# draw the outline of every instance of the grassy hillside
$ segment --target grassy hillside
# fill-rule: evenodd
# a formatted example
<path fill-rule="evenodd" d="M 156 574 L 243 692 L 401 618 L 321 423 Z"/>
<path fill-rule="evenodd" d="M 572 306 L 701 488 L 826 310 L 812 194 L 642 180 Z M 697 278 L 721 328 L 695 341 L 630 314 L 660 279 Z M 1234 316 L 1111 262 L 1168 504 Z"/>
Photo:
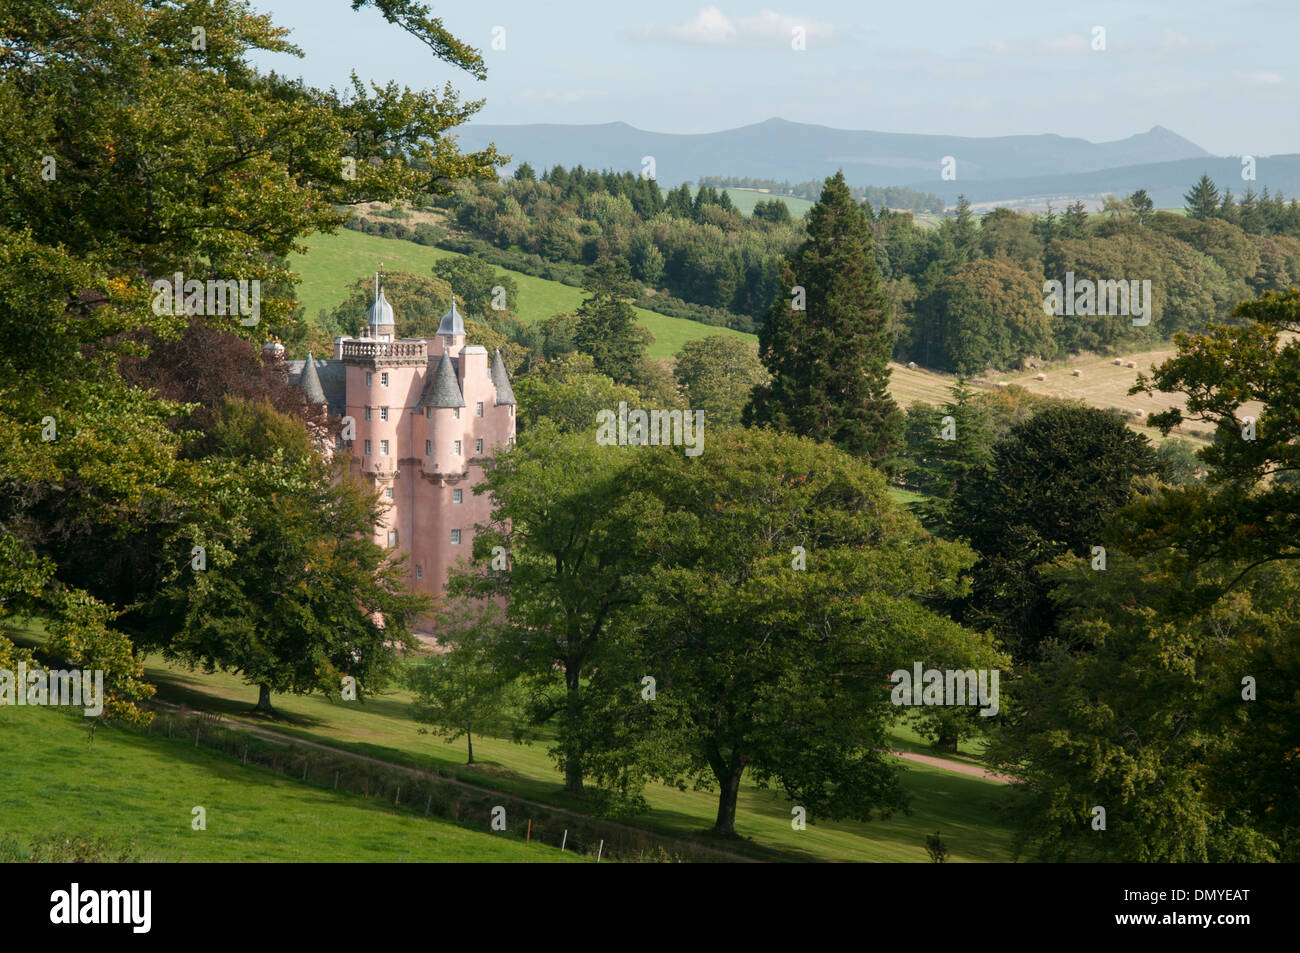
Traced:
<path fill-rule="evenodd" d="M 191 672 L 151 655 L 146 664 L 146 679 L 159 687 L 159 698 L 226 715 L 228 726 L 244 719 L 304 740 L 317 741 L 400 764 L 446 772 L 472 782 L 562 807 L 583 810 L 584 802 L 562 793 L 562 778 L 547 753 L 548 743 L 516 744 L 508 740 L 475 735 L 476 766 L 465 766 L 465 740 L 450 743 L 420 731 L 410 714 L 411 695 L 400 690 L 362 704 L 346 704 L 315 696 L 275 696 L 278 720 L 252 719 L 250 710 L 257 693 L 234 675 Z M 750 840 L 747 846 L 719 845 L 774 859 L 926 862 L 925 836 L 938 829 L 956 861 L 1010 861 L 1010 834 L 998 813 L 1010 793 L 1004 784 L 907 762 L 903 783 L 913 798 L 913 813 L 867 823 L 815 820 L 804 832 L 791 829 L 791 803 L 781 793 L 743 784 L 737 815 L 737 831 Z M 711 825 L 716 813 L 716 794 L 651 785 L 646 793 L 653 810 L 633 821 L 639 826 L 677 837 L 694 838 Z M 890 742 L 902 750 L 925 750 L 916 734 L 901 725 Z M 35 646 L 42 636 L 37 632 L 6 632 L 18 642 Z M 4 799 L 0 798 L 0 819 L 6 816 Z M 255 804 L 262 795 L 250 795 Z"/>
<path fill-rule="evenodd" d="M 89 745 L 84 718 L 63 711 L 37 708 L 5 708 L 0 719 L 0 747 L 33 756 L 0 758 L 0 835 L 15 834 L 25 842 L 33 835 L 104 837 L 117 848 L 132 845 L 141 859 L 160 861 L 372 861 L 545 862 L 577 860 L 574 854 L 476 831 L 449 822 L 401 814 L 370 801 L 303 784 L 180 741 L 100 727 Z M 205 807 L 207 830 L 191 830 L 192 807 Z"/>
<path fill-rule="evenodd" d="M 321 309 L 331 310 L 345 299 L 350 285 L 358 278 L 372 275 L 381 263 L 388 271 L 401 270 L 427 275 L 435 261 L 448 257 L 459 257 L 457 253 L 402 240 L 382 238 L 342 228 L 336 235 L 315 235 L 308 239 L 308 254 L 291 256 L 291 269 L 302 278 L 297 290 L 308 319 L 313 320 Z M 525 324 L 564 311 L 576 310 L 584 296 L 582 289 L 509 270 L 519 289 L 517 315 Z M 653 359 L 660 360 L 674 356 L 686 341 L 714 334 L 735 335 L 754 340 L 754 336 L 723 328 L 711 327 L 697 322 L 669 317 L 637 307 L 638 321 L 652 332 L 655 339 L 648 352 Z M 364 321 L 364 315 L 357 315 L 358 328 Z"/>

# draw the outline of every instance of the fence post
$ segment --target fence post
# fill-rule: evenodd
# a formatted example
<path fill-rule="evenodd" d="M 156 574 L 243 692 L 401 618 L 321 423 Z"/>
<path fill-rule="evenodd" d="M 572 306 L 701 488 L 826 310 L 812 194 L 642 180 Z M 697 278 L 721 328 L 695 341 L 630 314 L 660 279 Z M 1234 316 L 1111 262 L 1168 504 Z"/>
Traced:
<path fill-rule="evenodd" d="M 565 829 L 562 841 L 561 850 L 563 852 L 567 843 L 567 829 Z"/>
<path fill-rule="evenodd" d="M 396 790 L 395 797 L 395 806 L 400 805 L 400 786 L 398 786 Z"/>
<path fill-rule="evenodd" d="M 431 792 L 428 796 L 426 803 L 426 807 L 423 815 L 427 818 L 429 814 L 431 805 L 432 796 Z"/>
<path fill-rule="evenodd" d="M 529 818 L 527 823 L 526 842 L 530 842 L 531 838 L 531 818 Z"/>
<path fill-rule="evenodd" d="M 600 844 L 598 850 L 598 855 L 596 860 L 597 864 L 600 861 L 603 850 L 603 839 L 601 839 Z"/>
<path fill-rule="evenodd" d="M 199 744 L 200 728 L 196 726 L 196 736 L 195 747 L 198 747 Z"/>
<path fill-rule="evenodd" d="M 333 789 L 337 790 L 338 783 L 339 777 L 339 772 L 336 770 L 334 773 L 334 780 Z"/>

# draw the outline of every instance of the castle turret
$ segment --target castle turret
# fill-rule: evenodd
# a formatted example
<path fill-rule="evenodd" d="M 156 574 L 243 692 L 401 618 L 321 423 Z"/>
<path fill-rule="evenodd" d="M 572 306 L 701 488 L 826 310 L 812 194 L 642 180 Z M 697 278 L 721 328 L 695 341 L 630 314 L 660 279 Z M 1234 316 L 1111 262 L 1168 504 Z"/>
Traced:
<path fill-rule="evenodd" d="M 379 273 L 375 275 L 375 300 L 371 309 L 368 330 L 371 338 L 383 342 L 392 342 L 395 337 L 395 325 L 393 308 L 384 295 Z"/>
<path fill-rule="evenodd" d="M 327 403 L 326 397 L 323 390 L 312 354 L 309 352 L 303 368 L 300 384 L 308 403 L 312 405 L 318 405 Z"/>
<path fill-rule="evenodd" d="M 424 470 L 431 473 L 458 474 L 464 471 L 467 452 L 464 444 L 466 424 L 461 412 L 466 405 L 456 370 L 448 353 L 444 351 L 434 372 L 429 376 L 419 405 L 425 416 Z"/>
<path fill-rule="evenodd" d="M 453 294 L 451 306 L 442 318 L 437 333 L 443 345 L 444 353 L 451 351 L 453 356 L 465 344 L 466 334 L 463 320 L 456 307 L 455 298 Z"/>
<path fill-rule="evenodd" d="M 496 391 L 494 406 L 515 405 L 516 402 L 500 350 L 500 348 L 495 349 L 490 371 L 491 380 Z"/>

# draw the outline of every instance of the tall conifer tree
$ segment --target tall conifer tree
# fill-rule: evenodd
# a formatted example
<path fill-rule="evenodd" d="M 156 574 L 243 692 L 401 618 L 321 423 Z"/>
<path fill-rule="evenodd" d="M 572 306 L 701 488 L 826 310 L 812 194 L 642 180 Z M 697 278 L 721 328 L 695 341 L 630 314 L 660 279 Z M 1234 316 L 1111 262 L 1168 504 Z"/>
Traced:
<path fill-rule="evenodd" d="M 888 467 L 903 434 L 903 415 L 887 391 L 894 337 L 889 325 L 889 303 L 880 285 L 867 215 L 852 197 L 841 172 L 827 179 L 820 199 L 807 216 L 809 238 L 783 266 L 783 283 L 786 289 L 803 288 L 803 301 L 795 290 L 773 304 L 759 333 L 760 356 L 773 377 L 770 385 L 756 389 L 744 421 L 827 441 L 878 466 Z"/>

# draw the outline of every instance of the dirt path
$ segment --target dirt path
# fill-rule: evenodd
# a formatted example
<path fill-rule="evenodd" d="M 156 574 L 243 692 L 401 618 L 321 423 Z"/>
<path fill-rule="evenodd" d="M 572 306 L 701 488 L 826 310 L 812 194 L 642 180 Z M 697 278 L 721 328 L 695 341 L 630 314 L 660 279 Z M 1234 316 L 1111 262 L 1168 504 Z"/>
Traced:
<path fill-rule="evenodd" d="M 989 779 L 1004 783 L 1014 783 L 1019 779 L 980 766 L 929 755 L 894 750 L 890 753 L 900 758 L 933 767 L 972 777 Z"/>

